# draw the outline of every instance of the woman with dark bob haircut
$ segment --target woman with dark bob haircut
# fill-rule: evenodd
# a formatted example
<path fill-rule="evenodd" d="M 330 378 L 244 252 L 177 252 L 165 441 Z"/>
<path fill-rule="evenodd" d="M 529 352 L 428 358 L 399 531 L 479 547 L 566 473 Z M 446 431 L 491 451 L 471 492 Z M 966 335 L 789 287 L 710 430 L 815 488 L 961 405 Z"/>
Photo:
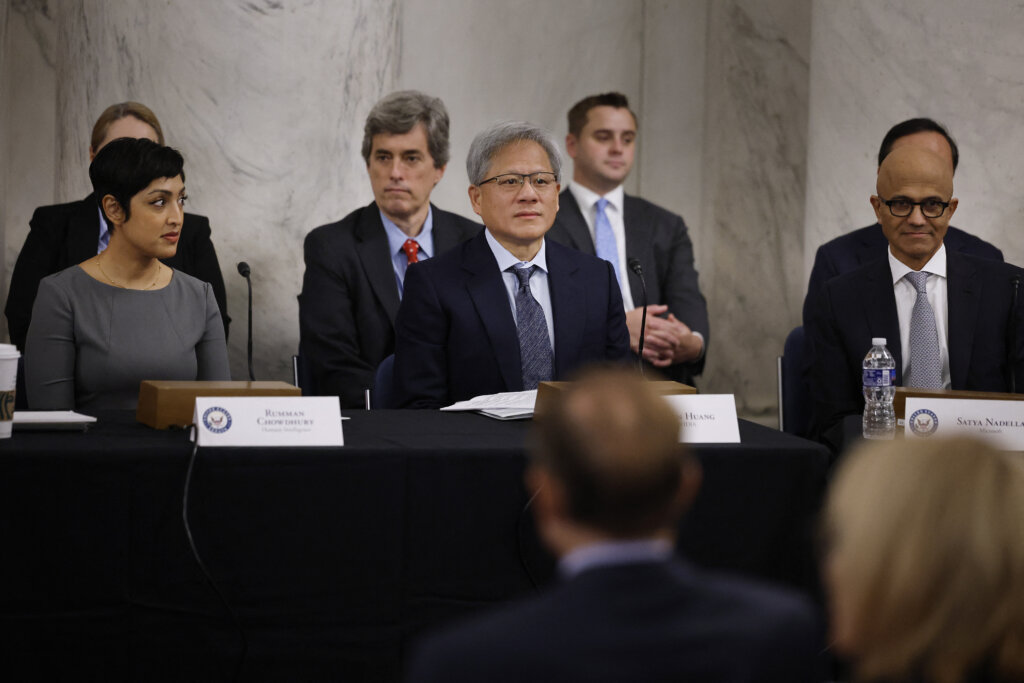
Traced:
<path fill-rule="evenodd" d="M 27 399 L 31 409 L 135 409 L 141 380 L 227 380 L 229 375 L 224 329 L 211 286 L 159 262 L 175 254 L 182 226 L 185 198 L 183 159 L 177 151 L 146 139 L 120 138 L 102 147 L 88 170 L 98 202 L 110 228 L 110 246 L 96 256 L 41 280 L 35 301 L 25 349 Z"/>
<path fill-rule="evenodd" d="M 978 440 L 961 437 L 953 439 L 910 439 L 870 444 L 847 455 L 833 484 L 826 507 L 826 540 L 825 577 L 830 599 L 833 643 L 837 651 L 851 659 L 857 681 L 896 683 L 1004 683 L 1024 681 L 1024 462 L 1019 453 L 1003 453 Z"/>

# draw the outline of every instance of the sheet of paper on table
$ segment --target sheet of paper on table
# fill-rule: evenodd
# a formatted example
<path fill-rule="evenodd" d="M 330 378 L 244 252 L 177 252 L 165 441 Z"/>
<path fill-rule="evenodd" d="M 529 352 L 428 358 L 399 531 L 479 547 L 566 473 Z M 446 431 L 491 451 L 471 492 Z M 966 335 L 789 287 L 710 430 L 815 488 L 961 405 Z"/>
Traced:
<path fill-rule="evenodd" d="M 527 419 L 532 418 L 537 395 L 537 390 L 516 392 L 506 392 L 495 394 L 478 396 L 465 401 L 461 401 L 440 409 L 449 412 L 467 411 L 476 412 L 495 419 L 504 420 Z"/>
<path fill-rule="evenodd" d="M 91 424 L 96 422 L 97 418 L 72 411 L 25 411 L 19 410 L 14 412 L 13 421 L 13 428 L 19 430 L 77 430 L 84 431 Z"/>

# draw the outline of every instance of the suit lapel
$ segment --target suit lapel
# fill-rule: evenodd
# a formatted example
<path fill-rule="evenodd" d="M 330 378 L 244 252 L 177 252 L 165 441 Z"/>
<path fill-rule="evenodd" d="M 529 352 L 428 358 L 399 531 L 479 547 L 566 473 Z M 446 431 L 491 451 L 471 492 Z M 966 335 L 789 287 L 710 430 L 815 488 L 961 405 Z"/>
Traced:
<path fill-rule="evenodd" d="M 653 254 L 647 246 L 653 243 L 653 225 L 643 208 L 643 204 L 627 194 L 624 198 L 624 208 L 623 215 L 625 230 L 625 239 L 627 263 L 629 258 L 635 258 L 639 260 L 645 274 L 655 273 L 655 264 L 653 260 Z M 630 292 L 636 307 L 643 305 L 643 288 L 639 279 L 635 274 L 631 276 L 629 271 L 622 276 L 630 279 Z"/>
<path fill-rule="evenodd" d="M 356 228 L 356 250 L 366 277 L 376 297 L 380 302 L 392 324 L 394 324 L 399 304 L 398 289 L 386 233 L 380 217 L 379 209 L 374 202 L 363 211 Z"/>
<path fill-rule="evenodd" d="M 868 273 L 864 291 L 860 294 L 863 310 L 871 336 L 884 336 L 887 341 L 887 346 L 894 357 L 896 366 L 896 385 L 903 386 L 902 369 L 903 363 L 899 322 L 892 279 L 892 274 L 887 257 L 873 263 Z M 863 343 L 868 344 L 871 339 L 865 339 Z M 864 347 L 865 354 L 869 346 Z"/>
<path fill-rule="evenodd" d="M 574 195 L 567 189 L 559 195 L 559 209 L 556 220 L 562 224 L 573 248 L 591 255 L 595 255 L 595 246 L 589 230 Z"/>
<path fill-rule="evenodd" d="M 86 199 L 76 204 L 72 214 L 71 214 L 66 246 L 68 257 L 68 265 L 75 265 L 97 255 L 99 232 L 99 209 L 94 194 L 90 194 Z"/>
<path fill-rule="evenodd" d="M 444 253 L 457 245 L 460 241 L 460 236 L 454 225 L 452 224 L 451 215 L 446 212 L 442 211 L 431 205 L 431 209 L 433 220 L 433 244 L 434 252 L 431 256 L 436 256 Z"/>
<path fill-rule="evenodd" d="M 547 258 L 549 286 L 552 305 L 555 347 L 554 380 L 564 378 L 567 373 L 566 368 L 576 367 L 576 351 L 582 347 L 582 337 L 585 326 L 584 307 L 586 292 L 575 276 L 579 266 L 566 258 L 567 253 L 556 244 L 548 240 L 547 245 Z"/>
<path fill-rule="evenodd" d="M 509 299 L 497 262 L 486 241 L 485 235 L 482 231 L 478 236 L 466 242 L 463 269 L 467 272 L 466 286 L 495 354 L 507 391 L 522 391 L 522 370 L 517 330 L 511 313 Z"/>
<path fill-rule="evenodd" d="M 947 260 L 948 340 L 951 384 L 953 388 L 966 387 L 973 341 L 973 332 L 978 311 L 981 306 L 981 288 L 975 267 L 961 258 L 959 254 L 947 249 Z"/>

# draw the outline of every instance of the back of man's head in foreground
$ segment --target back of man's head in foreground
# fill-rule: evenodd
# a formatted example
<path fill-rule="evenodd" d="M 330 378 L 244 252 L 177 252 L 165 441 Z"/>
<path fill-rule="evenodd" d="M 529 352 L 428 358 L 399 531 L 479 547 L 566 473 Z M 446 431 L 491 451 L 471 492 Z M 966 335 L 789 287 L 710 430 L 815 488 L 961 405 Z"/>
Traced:
<path fill-rule="evenodd" d="M 589 538 L 640 538 L 671 531 L 696 492 L 701 477 L 698 464 L 679 441 L 680 422 L 676 413 L 648 382 L 632 371 L 604 369 L 585 373 L 561 395 L 550 411 L 537 418 L 527 484 L 538 492 L 537 515 L 542 534 L 554 551 L 563 553 L 573 548 L 552 540 L 548 526 L 571 527 Z"/>

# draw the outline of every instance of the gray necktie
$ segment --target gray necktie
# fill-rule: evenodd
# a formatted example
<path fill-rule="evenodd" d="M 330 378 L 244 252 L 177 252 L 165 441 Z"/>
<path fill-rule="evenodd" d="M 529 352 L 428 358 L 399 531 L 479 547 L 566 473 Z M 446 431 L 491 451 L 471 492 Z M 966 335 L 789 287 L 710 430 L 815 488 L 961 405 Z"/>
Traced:
<path fill-rule="evenodd" d="M 534 297 L 529 286 L 530 277 L 538 267 L 534 265 L 529 267 L 515 266 L 510 269 L 518 279 L 518 286 L 515 297 L 517 330 L 520 349 L 523 390 L 536 389 L 539 382 L 552 380 L 552 350 L 543 308 Z"/>
<path fill-rule="evenodd" d="M 943 388 L 941 359 L 937 329 L 934 312 L 928 300 L 926 286 L 928 273 L 922 271 L 908 273 L 904 277 L 916 288 L 917 298 L 912 311 L 910 331 L 910 362 L 908 374 L 904 382 L 904 386 L 927 389 L 939 389 Z"/>

